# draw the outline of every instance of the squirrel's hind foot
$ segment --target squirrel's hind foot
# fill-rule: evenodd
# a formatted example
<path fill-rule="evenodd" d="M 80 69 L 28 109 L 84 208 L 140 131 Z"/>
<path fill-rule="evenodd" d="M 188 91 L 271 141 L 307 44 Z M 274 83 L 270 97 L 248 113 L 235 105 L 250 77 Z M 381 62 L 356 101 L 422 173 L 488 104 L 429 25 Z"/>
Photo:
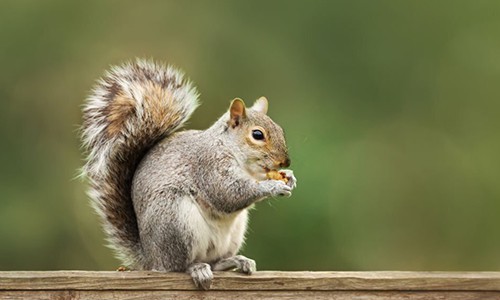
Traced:
<path fill-rule="evenodd" d="M 211 286 L 213 278 L 213 274 L 210 265 L 206 263 L 194 263 L 188 267 L 187 272 L 192 277 L 193 281 L 198 288 L 205 290 L 209 290 Z"/>
<path fill-rule="evenodd" d="M 222 271 L 236 269 L 236 271 L 250 275 L 256 271 L 256 265 L 255 261 L 246 257 L 242 255 L 238 255 L 231 257 L 219 261 L 213 266 L 214 271 Z"/>

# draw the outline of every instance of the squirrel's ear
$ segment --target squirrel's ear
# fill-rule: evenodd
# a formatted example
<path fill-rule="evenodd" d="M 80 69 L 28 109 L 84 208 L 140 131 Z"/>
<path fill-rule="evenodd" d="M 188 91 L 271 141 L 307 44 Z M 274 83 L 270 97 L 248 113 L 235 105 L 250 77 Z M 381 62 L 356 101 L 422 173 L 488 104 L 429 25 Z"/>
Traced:
<path fill-rule="evenodd" d="M 268 101 L 266 97 L 263 96 L 256 100 L 251 108 L 253 110 L 260 112 L 264 114 L 267 114 L 268 106 Z"/>
<path fill-rule="evenodd" d="M 237 127 L 240 123 L 242 119 L 246 117 L 246 109 L 243 100 L 236 98 L 231 103 L 229 111 L 230 112 L 230 116 L 229 125 L 233 128 Z"/>

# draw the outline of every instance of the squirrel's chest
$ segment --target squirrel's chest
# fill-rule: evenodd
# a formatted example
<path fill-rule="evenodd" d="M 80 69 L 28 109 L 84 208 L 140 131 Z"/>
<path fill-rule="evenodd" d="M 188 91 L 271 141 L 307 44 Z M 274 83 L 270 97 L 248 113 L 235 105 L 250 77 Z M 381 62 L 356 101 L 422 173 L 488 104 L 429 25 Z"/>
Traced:
<path fill-rule="evenodd" d="M 239 249 L 243 242 L 247 224 L 248 212 L 245 210 L 230 218 L 222 219 L 212 219 L 202 212 L 199 207 L 194 207 L 189 217 L 190 221 L 189 226 L 193 237 L 192 242 L 192 248 L 191 255 L 192 261 L 205 262 L 209 263 L 218 260 L 223 257 L 234 255 Z"/>

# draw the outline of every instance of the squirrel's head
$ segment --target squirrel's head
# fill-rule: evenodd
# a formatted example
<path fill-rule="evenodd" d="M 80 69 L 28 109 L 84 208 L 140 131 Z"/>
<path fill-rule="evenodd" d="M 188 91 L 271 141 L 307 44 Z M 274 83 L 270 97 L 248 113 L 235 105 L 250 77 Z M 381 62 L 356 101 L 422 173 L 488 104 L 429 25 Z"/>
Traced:
<path fill-rule="evenodd" d="M 228 133 L 232 135 L 241 150 L 240 155 L 243 158 L 245 165 L 252 174 L 261 179 L 267 171 L 288 167 L 290 165 L 290 161 L 284 135 L 283 129 L 267 116 L 268 102 L 265 97 L 260 97 L 250 108 L 246 108 L 243 100 L 237 98 L 233 100 L 230 106 L 228 114 L 227 127 Z"/>

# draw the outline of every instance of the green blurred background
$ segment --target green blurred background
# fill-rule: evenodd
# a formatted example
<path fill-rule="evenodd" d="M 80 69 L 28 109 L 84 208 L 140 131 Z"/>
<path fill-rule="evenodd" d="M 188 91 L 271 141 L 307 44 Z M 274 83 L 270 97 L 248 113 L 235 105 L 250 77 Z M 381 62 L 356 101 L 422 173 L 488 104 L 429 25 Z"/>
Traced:
<path fill-rule="evenodd" d="M 500 266 L 500 1 L 104 1 L 19 1 L 0 1 L 0 270 L 82 269 L 111 270 L 119 265 L 104 244 L 98 219 L 91 209 L 85 194 L 85 182 L 75 179 L 82 161 L 77 129 L 81 121 L 81 105 L 96 79 L 111 65 L 136 57 L 150 57 L 181 67 L 198 86 L 203 104 L 195 114 L 188 128 L 206 128 L 221 115 L 233 97 L 241 97 L 250 103 L 263 94 L 270 100 L 269 114 L 285 128 L 299 187 L 291 198 L 263 202 L 253 211 L 244 254 L 256 259 L 260 269 L 305 270 L 499 270 Z"/>

